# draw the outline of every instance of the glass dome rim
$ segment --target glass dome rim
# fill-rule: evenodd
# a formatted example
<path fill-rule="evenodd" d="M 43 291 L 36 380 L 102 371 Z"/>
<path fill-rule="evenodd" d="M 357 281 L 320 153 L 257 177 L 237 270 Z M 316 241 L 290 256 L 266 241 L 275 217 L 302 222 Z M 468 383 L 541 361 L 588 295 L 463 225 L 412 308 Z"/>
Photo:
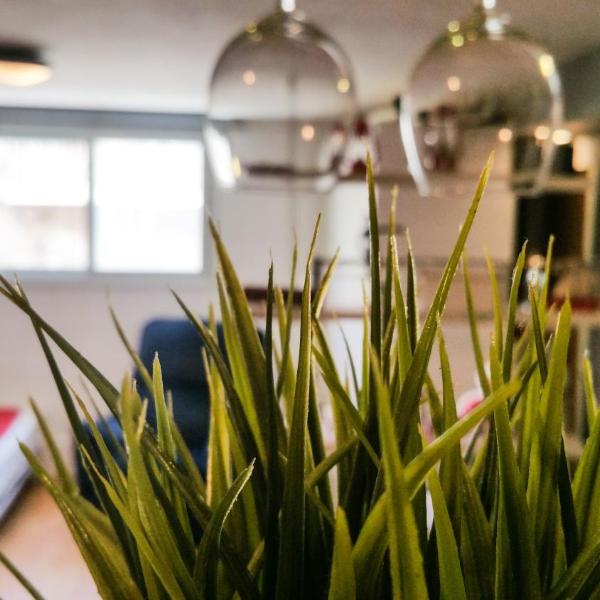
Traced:
<path fill-rule="evenodd" d="M 216 61 L 211 74 L 209 88 L 212 88 L 227 55 L 234 51 L 239 43 L 250 41 L 258 45 L 262 43 L 262 39 L 251 39 L 257 34 L 264 23 L 273 21 L 278 23 L 280 29 L 265 32 L 265 35 L 278 35 L 288 41 L 296 41 L 304 43 L 311 43 L 319 47 L 329 58 L 339 71 L 341 76 L 346 78 L 350 83 L 349 91 L 355 98 L 355 78 L 350 58 L 336 39 L 309 20 L 302 11 L 296 10 L 292 12 L 288 12 L 277 9 L 259 20 L 253 24 L 256 29 L 252 31 L 248 31 L 248 25 L 229 40 L 222 49 Z M 292 36 L 283 29 L 286 23 L 295 23 L 301 26 L 302 30 Z"/>
<path fill-rule="evenodd" d="M 421 55 L 410 71 L 404 92 L 399 95 L 403 99 L 411 96 L 410 89 L 416 80 L 415 76 L 419 70 L 427 61 L 432 59 L 434 52 L 446 51 L 459 52 L 475 44 L 481 43 L 481 38 L 470 40 L 465 39 L 464 45 L 460 47 L 453 47 L 450 34 L 446 31 L 433 40 Z M 538 61 L 543 56 L 549 56 L 554 62 L 554 55 L 540 43 L 526 34 L 513 36 L 511 32 L 520 30 L 509 28 L 508 35 L 500 37 L 494 36 L 486 36 L 485 41 L 496 43 L 509 41 L 522 44 L 524 49 L 530 56 L 533 61 Z M 564 103 L 564 90 L 558 69 L 555 64 L 553 71 L 548 77 L 542 73 L 542 77 L 546 82 L 550 95 L 555 99 Z M 457 74 L 448 72 L 449 76 Z"/>

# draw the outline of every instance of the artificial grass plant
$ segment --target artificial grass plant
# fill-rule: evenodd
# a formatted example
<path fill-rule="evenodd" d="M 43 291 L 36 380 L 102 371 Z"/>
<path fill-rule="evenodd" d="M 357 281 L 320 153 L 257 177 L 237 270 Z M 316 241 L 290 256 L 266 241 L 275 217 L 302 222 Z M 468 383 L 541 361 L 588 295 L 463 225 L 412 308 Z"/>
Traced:
<path fill-rule="evenodd" d="M 565 457 L 562 426 L 571 313 L 568 301 L 550 320 L 547 308 L 548 282 L 530 289 L 531 317 L 516 340 L 517 297 L 525 260 L 525 247 L 515 265 L 507 311 L 503 313 L 491 262 L 495 315 L 487 372 L 478 332 L 464 249 L 491 167 L 487 164 L 423 325 L 418 324 L 415 267 L 409 246 L 405 286 L 401 283 L 392 210 L 386 265 L 381 266 L 375 191 L 369 168 L 368 189 L 371 237 L 371 306 L 365 305 L 362 371 L 358 373 L 349 350 L 348 378 L 337 368 L 319 315 L 337 258 L 333 259 L 317 291 L 311 289 L 311 262 L 318 224 L 304 271 L 299 346 L 292 349 L 293 300 L 273 285 L 273 265 L 269 271 L 265 337 L 262 343 L 241 285 L 215 226 L 210 224 L 219 264 L 217 279 L 226 353 L 218 347 L 214 313 L 206 325 L 175 293 L 175 298 L 202 338 L 211 399 L 208 475 L 202 478 L 175 425 L 157 357 L 152 374 L 146 370 L 114 318 L 118 331 L 153 397 L 141 399 L 130 376 L 117 388 L 34 310 L 21 286 L 1 278 L 0 293 L 30 317 L 51 369 L 102 509 L 83 500 L 37 410 L 58 474 L 53 478 L 27 448 L 23 449 L 35 473 L 59 506 L 104 599 L 362 599 L 586 599 L 600 596 L 600 418 L 588 363 L 584 367 L 589 433 L 582 456 L 572 473 Z M 474 354 L 485 400 L 458 420 L 451 369 L 440 324 L 449 290 L 461 261 Z M 122 471 L 110 454 L 85 404 L 61 376 L 49 340 L 71 359 L 119 421 L 124 431 L 127 471 Z M 318 406 L 321 393 L 327 393 L 334 414 L 335 448 L 326 453 Z M 441 391 L 431 381 L 429 362 L 436 343 L 441 365 Z M 152 430 L 145 420 L 147 401 L 156 403 L 157 431 Z M 424 439 L 421 415 L 431 415 L 435 439 Z M 0 557 L 37 599 L 42 597 L 4 556 Z M 460 441 L 471 431 L 473 440 L 462 452 Z M 433 525 L 428 526 L 427 490 L 431 501 Z M 91 438 L 80 423 L 80 411 L 91 428 Z M 556 321 L 553 334 L 547 335 L 550 321 Z"/>

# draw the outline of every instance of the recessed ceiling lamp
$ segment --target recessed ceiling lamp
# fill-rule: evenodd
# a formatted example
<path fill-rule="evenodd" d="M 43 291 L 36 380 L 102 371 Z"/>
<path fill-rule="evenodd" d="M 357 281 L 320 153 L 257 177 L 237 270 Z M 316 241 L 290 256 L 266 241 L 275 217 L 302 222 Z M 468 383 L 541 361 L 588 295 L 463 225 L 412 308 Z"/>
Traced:
<path fill-rule="evenodd" d="M 326 191 L 336 182 L 338 169 L 351 128 L 355 111 L 354 87 L 349 61 L 340 46 L 329 36 L 307 20 L 296 8 L 294 0 L 281 0 L 273 14 L 257 22 L 252 22 L 226 46 L 216 63 L 211 80 L 207 127 L 205 133 L 207 148 L 214 174 L 222 187 L 288 189 L 312 191 Z"/>
<path fill-rule="evenodd" d="M 482 0 L 465 21 L 451 21 L 442 35 L 431 44 L 413 70 L 406 93 L 402 97 L 400 120 L 401 133 L 411 173 L 421 194 L 425 196 L 451 196 L 461 189 L 473 192 L 473 184 L 489 152 L 495 148 L 498 169 L 511 173 L 513 143 L 522 135 L 530 137 L 535 133 L 538 145 L 533 149 L 540 154 L 533 161 L 537 166 L 527 178 L 519 179 L 519 188 L 513 178 L 513 187 L 521 194 L 534 193 L 541 188 L 550 170 L 554 146 L 551 133 L 561 126 L 563 111 L 561 84 L 554 60 L 548 51 L 509 27 L 507 17 L 496 11 L 495 0 Z"/>
<path fill-rule="evenodd" d="M 20 87 L 33 86 L 47 81 L 51 76 L 51 69 L 43 59 L 40 49 L 34 46 L 11 44 L 0 44 L 0 85 L 4 85 Z"/>

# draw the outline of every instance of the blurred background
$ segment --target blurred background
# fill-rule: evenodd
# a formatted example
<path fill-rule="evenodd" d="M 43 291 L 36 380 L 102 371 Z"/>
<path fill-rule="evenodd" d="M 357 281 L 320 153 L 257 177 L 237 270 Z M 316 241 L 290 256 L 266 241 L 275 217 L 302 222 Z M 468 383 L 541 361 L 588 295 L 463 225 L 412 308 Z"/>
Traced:
<path fill-rule="evenodd" d="M 373 153 L 381 233 L 388 231 L 390 204 L 396 198 L 396 232 L 401 257 L 405 255 L 408 230 L 414 248 L 423 312 L 428 303 L 468 207 L 479 174 L 491 150 L 496 151 L 495 166 L 468 246 L 475 299 L 484 345 L 491 330 L 492 302 L 485 257 L 492 257 L 506 296 L 514 258 L 527 238 L 528 278 L 540 276 L 549 235 L 556 235 L 551 299 L 559 301 L 570 292 L 576 309 L 573 360 L 588 347 L 600 372 L 600 308 L 598 181 L 600 162 L 600 6 L 596 0 L 464 1 L 334 0 L 234 1 L 230 0 L 0 0 L 0 273 L 18 275 L 36 309 L 116 384 L 131 365 L 111 322 L 107 306 L 113 306 L 131 340 L 140 348 L 146 324 L 182 316 L 168 289 L 172 286 L 204 318 L 216 297 L 215 260 L 207 228 L 208 214 L 216 221 L 260 322 L 270 256 L 274 258 L 276 283 L 288 288 L 294 239 L 303 263 L 317 213 L 324 213 L 314 272 L 317 281 L 338 247 L 341 257 L 324 313 L 338 359 L 345 360 L 340 323 L 358 360 L 361 340 L 362 286 L 368 277 L 366 151 Z M 32 395 L 38 402 L 63 450 L 74 464 L 68 425 L 30 322 L 7 302 L 0 302 L 0 465 L 14 462 L 15 424 Z M 94 598 L 92 588 L 58 516 L 46 502 L 30 490 L 6 513 L 0 531 L 0 546 L 53 598 Z M 457 388 L 469 401 L 477 391 L 462 285 L 457 280 L 444 320 Z M 41 545 L 40 528 L 47 528 L 58 541 L 34 566 L 28 558 L 32 545 Z M 574 382 L 573 401 L 567 421 L 576 439 L 582 420 Z M 8 576 L 0 572 L 0 596 L 6 600 L 22 597 Z M 14 472 L 4 504 L 10 506 L 26 475 Z M 21 438 L 36 440 L 35 428 L 21 420 Z M 74 386 L 81 382 L 69 364 L 60 362 Z M 59 563 L 66 582 L 59 590 L 54 571 Z"/>

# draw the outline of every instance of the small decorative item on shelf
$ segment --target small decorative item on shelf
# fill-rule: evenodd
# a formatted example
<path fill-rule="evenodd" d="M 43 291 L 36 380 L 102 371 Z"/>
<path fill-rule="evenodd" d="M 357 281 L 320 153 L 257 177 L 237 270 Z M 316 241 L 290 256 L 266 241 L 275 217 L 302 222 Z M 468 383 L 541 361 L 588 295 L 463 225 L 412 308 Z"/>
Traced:
<path fill-rule="evenodd" d="M 492 149 L 496 149 L 496 168 L 508 177 L 513 165 L 512 146 L 522 137 L 535 138 L 536 142 L 529 150 L 534 156 L 520 159 L 533 167 L 517 179 L 511 179 L 512 187 L 520 194 L 532 193 L 540 189 L 551 168 L 554 143 L 552 134 L 562 123 L 563 105 L 560 79 L 552 55 L 545 49 L 509 27 L 507 17 L 496 11 L 495 0 L 482 0 L 466 20 L 449 22 L 446 31 L 433 42 L 416 65 L 401 103 L 400 128 L 410 170 L 421 195 L 438 197 L 452 195 L 471 189 L 478 175 L 473 167 Z"/>
<path fill-rule="evenodd" d="M 213 170 L 220 185 L 225 188 L 262 188 L 325 191 L 334 186 L 355 113 L 354 86 L 350 64 L 343 50 L 334 40 L 306 19 L 303 13 L 295 9 L 295 1 L 283 0 L 274 13 L 256 23 L 251 23 L 227 45 L 216 63 L 211 80 L 208 122 L 205 133 L 207 147 Z"/>
<path fill-rule="evenodd" d="M 367 170 L 366 163 L 366 157 L 368 153 L 372 157 L 374 170 L 377 171 L 379 151 L 377 140 L 370 128 L 364 115 L 358 115 L 354 123 L 352 133 L 348 141 L 339 170 L 340 177 L 344 179 L 351 179 L 356 178 L 364 182 Z"/>
<path fill-rule="evenodd" d="M 555 261 L 555 271 L 556 281 L 553 287 L 551 296 L 553 301 L 560 306 L 569 298 L 573 308 L 582 311 L 590 311 L 597 310 L 600 306 L 600 271 L 597 264 L 587 264 L 579 259 L 564 259 Z"/>

